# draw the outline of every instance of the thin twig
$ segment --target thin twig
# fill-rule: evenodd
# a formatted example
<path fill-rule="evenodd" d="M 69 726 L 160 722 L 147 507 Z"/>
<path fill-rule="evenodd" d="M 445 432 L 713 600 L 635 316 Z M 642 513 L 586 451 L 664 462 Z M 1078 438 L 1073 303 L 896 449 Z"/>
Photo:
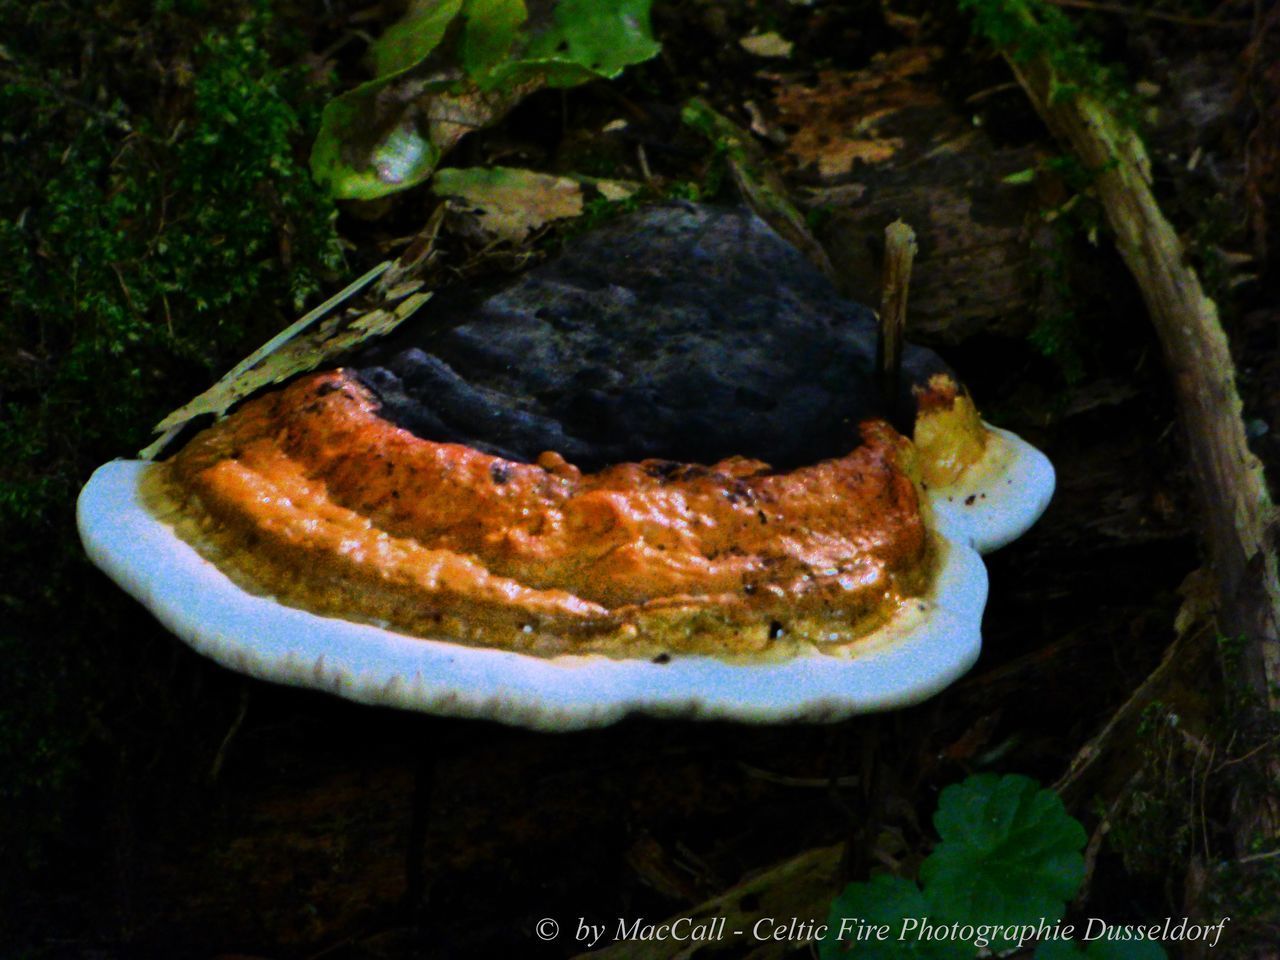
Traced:
<path fill-rule="evenodd" d="M 1271 747 L 1280 742 L 1280 734 L 1263 742 L 1239 757 L 1231 758 L 1225 760 L 1216 768 L 1214 772 L 1218 772 L 1227 767 L 1247 761 L 1261 752 Z"/>
<path fill-rule="evenodd" d="M 37 78 L 20 70 L 8 69 L 0 69 L 0 78 L 17 86 L 25 86 L 58 101 L 64 105 L 87 113 L 123 133 L 132 135 L 136 132 L 127 120 L 112 113 L 98 106 L 59 89 L 43 78 Z"/>
<path fill-rule="evenodd" d="M 995 95 L 1013 90 L 1021 90 L 1020 85 L 1015 81 L 1010 81 L 985 88 L 967 96 L 964 101 L 967 104 L 974 104 Z"/>
<path fill-rule="evenodd" d="M 1252 26 L 1252 21 L 1247 19 L 1224 20 L 1175 14 L 1154 10 L 1142 10 L 1116 3 L 1102 2 L 1098 0 L 1046 0 L 1053 6 L 1078 9 L 1158 20 L 1189 26 L 1230 29 L 1246 28 Z"/>
<path fill-rule="evenodd" d="M 637 143 L 636 147 L 638 163 L 642 174 L 643 179 L 647 182 L 652 182 L 653 176 L 649 166 L 643 143 Z"/>
<path fill-rule="evenodd" d="M 1280 849 L 1265 852 L 1252 854 L 1237 859 L 1237 864 L 1245 864 L 1273 858 L 1280 857 Z"/>
<path fill-rule="evenodd" d="M 1120 792 L 1102 815 L 1099 822 L 1091 834 L 1084 852 L 1085 873 L 1073 903 L 1075 909 L 1080 909 L 1087 903 L 1092 890 L 1092 884 L 1098 856 L 1101 850 L 1103 842 L 1112 829 L 1112 823 L 1128 790 Z M 1137 779 L 1136 775 L 1129 782 L 1130 787 Z"/>
<path fill-rule="evenodd" d="M 194 403 L 216 391 L 225 384 L 233 381 L 262 361 L 281 346 L 327 315 L 332 310 L 371 283 L 392 266 L 392 261 L 386 261 L 376 266 L 338 293 L 328 299 L 260 347 L 239 363 L 215 385 L 190 404 L 171 413 L 155 427 L 162 435 L 139 453 L 139 459 L 151 460 L 161 453 L 195 415 L 186 412 Z"/>
<path fill-rule="evenodd" d="M 737 766 L 750 777 L 782 786 L 806 788 L 852 787 L 860 783 L 860 777 L 856 775 L 829 777 L 799 777 L 780 774 L 739 761 Z"/>
<path fill-rule="evenodd" d="M 224 379 L 234 379 L 255 366 L 271 354 L 280 346 L 293 338 L 329 313 L 332 309 L 346 300 L 373 281 L 394 264 L 392 261 L 385 261 L 371 269 L 339 292 L 326 300 L 268 341 L 233 367 Z"/>
<path fill-rule="evenodd" d="M 1206 862 L 1211 862 L 1210 837 L 1207 819 L 1207 795 L 1209 778 L 1212 774 L 1212 765 L 1216 755 L 1216 745 L 1211 745 L 1209 755 L 1205 763 L 1205 770 L 1201 778 L 1199 804 L 1200 824 L 1204 854 Z"/>
<path fill-rule="evenodd" d="M 882 279 L 882 295 L 877 347 L 877 367 L 883 399 L 888 409 L 893 411 L 898 395 L 907 304 L 912 266 L 917 247 L 914 231 L 900 219 L 885 228 L 885 258 Z"/>
<path fill-rule="evenodd" d="M 209 782 L 215 782 L 220 775 L 230 745 L 245 721 L 249 702 L 249 689 L 248 682 L 241 683 L 239 707 L 236 716 L 220 744 L 210 768 L 208 775 Z"/>

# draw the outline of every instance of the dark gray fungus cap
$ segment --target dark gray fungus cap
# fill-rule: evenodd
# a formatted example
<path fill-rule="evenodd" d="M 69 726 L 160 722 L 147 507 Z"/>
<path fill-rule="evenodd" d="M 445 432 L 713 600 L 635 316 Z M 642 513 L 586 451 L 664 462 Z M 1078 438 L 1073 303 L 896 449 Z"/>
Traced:
<path fill-rule="evenodd" d="M 443 296 L 420 314 L 423 319 L 360 354 L 351 366 L 382 401 L 382 416 L 428 440 L 465 443 L 525 463 L 550 449 L 589 471 L 616 462 L 652 458 L 706 464 L 734 454 L 755 457 L 783 469 L 845 454 L 859 443 L 857 423 L 870 416 L 886 416 L 908 435 L 915 410 L 910 387 L 947 368 L 932 350 L 906 346 L 900 396 L 893 410 L 886 410 L 874 373 L 877 323 L 871 309 L 841 297 L 830 283 L 801 253 L 748 210 L 679 203 L 646 208 L 571 239 L 560 255 L 485 298 L 461 293 Z"/>

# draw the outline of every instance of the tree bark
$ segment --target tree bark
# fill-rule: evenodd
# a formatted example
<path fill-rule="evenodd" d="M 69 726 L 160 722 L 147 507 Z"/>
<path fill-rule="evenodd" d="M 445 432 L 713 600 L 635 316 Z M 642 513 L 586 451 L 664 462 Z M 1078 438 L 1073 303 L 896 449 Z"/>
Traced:
<path fill-rule="evenodd" d="M 1053 134 L 1070 145 L 1094 176 L 1093 184 L 1115 236 L 1117 248 L 1136 280 L 1159 338 L 1172 382 L 1203 518 L 1201 537 L 1217 587 L 1217 624 L 1223 643 L 1222 668 L 1234 700 L 1241 704 L 1238 720 L 1246 742 L 1264 743 L 1280 709 L 1280 592 L 1274 538 L 1276 517 L 1261 463 L 1248 447 L 1230 347 L 1214 303 L 1205 293 L 1183 245 L 1152 194 L 1150 162 L 1141 140 L 1102 103 L 1086 94 L 1055 98 L 1053 68 L 1042 55 L 1026 57 L 1005 49 L 1006 60 Z M 1280 834 L 1280 753 L 1262 748 L 1256 755 L 1252 777 L 1241 777 L 1234 797 L 1231 828 L 1237 865 L 1260 846 L 1271 850 Z M 1280 949 L 1270 948 L 1266 956 L 1280 957 Z"/>

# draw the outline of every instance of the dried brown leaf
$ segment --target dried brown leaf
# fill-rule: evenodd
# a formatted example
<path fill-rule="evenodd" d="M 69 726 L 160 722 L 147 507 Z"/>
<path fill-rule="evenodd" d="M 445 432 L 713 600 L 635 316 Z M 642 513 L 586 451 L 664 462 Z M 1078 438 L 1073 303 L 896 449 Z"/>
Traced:
<path fill-rule="evenodd" d="M 310 370 L 373 337 L 385 335 L 415 313 L 431 296 L 416 273 L 428 258 L 441 217 L 435 215 L 423 234 L 398 260 L 381 263 L 246 357 L 209 389 L 164 418 L 154 429 L 162 435 L 138 455 L 147 460 L 159 455 L 184 426 L 200 416 L 219 416 L 258 390 Z M 372 290 L 360 304 L 371 303 L 375 306 L 333 312 L 372 284 Z"/>
<path fill-rule="evenodd" d="M 822 179 L 831 180 L 850 173 L 856 163 L 877 164 L 888 160 L 904 147 L 904 139 L 885 132 L 886 123 L 908 107 L 935 106 L 941 101 L 932 89 L 913 80 L 931 68 L 941 55 L 939 47 L 908 47 L 877 57 L 867 69 L 856 71 L 822 70 L 815 85 L 783 83 L 774 100 L 782 125 L 797 128 L 786 149 L 800 168 L 813 167 Z"/>
<path fill-rule="evenodd" d="M 513 243 L 520 243 L 534 231 L 555 220 L 577 217 L 584 211 L 586 200 L 595 195 L 611 200 L 625 199 L 637 191 L 638 185 L 621 181 L 595 180 L 583 177 L 559 176 L 519 169 L 493 167 L 465 169 L 440 169 L 432 181 L 432 189 L 437 195 L 448 198 L 452 209 L 472 214 L 480 231 L 488 237 Z"/>

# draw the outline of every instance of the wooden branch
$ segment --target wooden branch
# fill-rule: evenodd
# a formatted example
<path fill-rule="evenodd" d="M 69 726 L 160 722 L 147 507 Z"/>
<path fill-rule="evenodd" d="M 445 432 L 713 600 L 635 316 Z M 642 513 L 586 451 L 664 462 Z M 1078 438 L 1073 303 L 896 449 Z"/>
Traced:
<path fill-rule="evenodd" d="M 1070 145 L 1094 176 L 1093 184 L 1116 238 L 1116 246 L 1137 282 L 1160 341 L 1173 383 L 1203 517 L 1202 536 L 1217 585 L 1217 624 L 1223 636 L 1245 640 L 1239 663 L 1223 663 L 1229 681 L 1263 720 L 1280 708 L 1280 587 L 1272 534 L 1275 515 L 1260 462 L 1248 448 L 1228 342 L 1213 301 L 1206 296 L 1179 238 L 1152 195 L 1149 158 L 1139 138 L 1104 105 L 1086 94 L 1056 98 L 1053 70 L 1045 56 L 1023 57 L 1006 49 L 1006 59 L 1052 133 Z M 1264 792 L 1242 800 L 1232 815 L 1238 857 L 1259 839 L 1280 835 L 1280 809 L 1275 796 Z M 1266 781 L 1280 783 L 1280 757 L 1264 759 Z"/>
<path fill-rule="evenodd" d="M 1241 29 L 1249 27 L 1253 24 L 1253 20 L 1240 18 L 1224 20 L 1212 17 L 1199 17 L 1167 13 L 1155 10 L 1142 9 L 1121 4 L 1094 0 L 1046 0 L 1050 5 L 1067 8 L 1073 8 L 1139 18 L 1152 19 L 1188 26 L 1216 29 Z"/>
<path fill-rule="evenodd" d="M 750 134 L 716 111 L 700 98 L 693 98 L 685 104 L 682 113 L 685 122 L 713 141 L 722 149 L 735 182 L 743 199 L 751 209 L 785 239 L 792 243 L 820 270 L 830 279 L 836 280 L 836 273 L 824 248 L 813 236 L 803 216 L 791 202 L 785 183 L 770 162 L 764 150 Z"/>
<path fill-rule="evenodd" d="M 909 286 L 913 261 L 917 250 L 915 234 L 912 228 L 899 219 L 885 227 L 885 255 L 882 279 L 882 295 L 877 344 L 877 370 L 882 394 L 888 410 L 894 410 L 898 395 Z"/>

